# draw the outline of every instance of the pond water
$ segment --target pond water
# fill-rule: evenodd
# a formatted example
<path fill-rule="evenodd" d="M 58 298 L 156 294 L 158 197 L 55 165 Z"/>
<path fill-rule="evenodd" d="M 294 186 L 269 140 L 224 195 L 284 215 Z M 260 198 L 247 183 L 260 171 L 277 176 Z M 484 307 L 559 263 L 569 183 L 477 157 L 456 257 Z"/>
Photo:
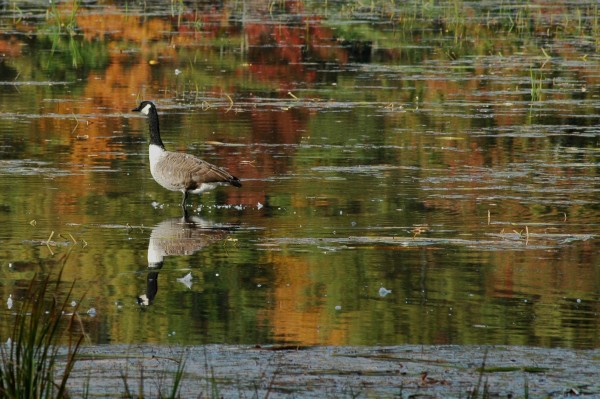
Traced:
<path fill-rule="evenodd" d="M 312 345 L 493 344 L 586 348 L 600 348 L 600 127 L 600 12 L 595 2 L 528 2 L 524 4 L 454 1 L 443 7 L 432 2 L 319 2 L 154 2 L 68 2 L 37 5 L 24 2 L 0 2 L 0 241 L 0 340 L 8 339 L 12 313 L 22 301 L 31 278 L 63 269 L 63 279 L 75 282 L 75 292 L 91 343 L 269 344 Z M 143 100 L 153 100 L 159 109 L 162 138 L 168 149 L 188 152 L 226 168 L 242 180 L 242 188 L 222 187 L 189 200 L 189 219 L 183 222 L 179 195 L 155 184 L 149 172 L 147 123 L 141 114 L 129 112 Z M 161 268 L 148 263 L 149 247 L 165 256 Z"/>

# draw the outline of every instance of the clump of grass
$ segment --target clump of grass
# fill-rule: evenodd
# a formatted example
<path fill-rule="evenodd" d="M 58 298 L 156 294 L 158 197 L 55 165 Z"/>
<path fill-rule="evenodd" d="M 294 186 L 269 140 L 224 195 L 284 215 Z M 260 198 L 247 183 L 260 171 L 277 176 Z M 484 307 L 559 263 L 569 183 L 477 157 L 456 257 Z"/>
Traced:
<path fill-rule="evenodd" d="M 495 395 L 492 394 L 490 390 L 490 386 L 487 380 L 484 376 L 485 373 L 502 372 L 511 372 L 521 370 L 526 372 L 537 373 L 548 371 L 544 368 L 538 367 L 515 367 L 511 366 L 507 367 L 488 367 L 486 366 L 488 351 L 486 348 L 483 359 L 482 364 L 478 369 L 479 374 L 477 384 L 473 388 L 471 392 L 467 395 L 467 399 L 488 399 Z M 523 398 L 528 399 L 529 397 L 529 385 L 527 376 L 525 374 L 523 387 L 524 391 Z"/>
<path fill-rule="evenodd" d="M 479 375 L 478 379 L 477 384 L 473 389 L 467 396 L 468 399 L 480 399 L 478 398 L 487 399 L 490 397 L 489 387 L 487 379 L 484 380 L 484 376 L 486 365 L 488 350 L 486 349 L 484 353 L 484 358 L 483 356 L 482 364 L 479 370 Z"/>
<path fill-rule="evenodd" d="M 85 337 L 77 312 L 77 306 L 72 309 L 71 300 L 74 284 L 66 288 L 66 293 L 61 293 L 61 272 L 54 284 L 49 273 L 41 282 L 34 277 L 30 283 L 25 299 L 15 315 L 14 325 L 7 343 L 0 347 L 0 398 L 65 398 L 69 396 L 66 385 L 70 374 L 74 367 L 77 353 Z M 59 354 L 65 335 L 68 340 L 66 361 L 64 363 L 64 369 L 57 373 Z M 72 313 L 66 312 L 69 307 Z"/>
<path fill-rule="evenodd" d="M 178 367 L 172 375 L 169 382 L 169 374 L 165 371 L 160 374 L 153 376 L 152 380 L 156 383 L 155 392 L 152 392 L 153 396 L 160 398 L 167 398 L 172 399 L 181 398 L 180 390 L 182 385 L 185 372 L 185 368 L 186 360 L 183 354 L 182 357 L 177 361 Z M 140 373 L 138 383 L 138 391 L 136 395 L 130 388 L 128 372 L 121 372 L 121 378 L 123 382 L 124 391 L 121 395 L 122 398 L 132 399 L 136 398 L 142 398 L 146 397 L 144 390 L 146 383 L 144 372 L 144 368 L 140 367 L 139 371 Z"/>
<path fill-rule="evenodd" d="M 543 83 L 544 79 L 543 74 L 541 70 L 535 71 L 532 66 L 530 69 L 530 73 L 531 91 L 530 89 L 531 97 L 531 102 L 538 102 L 543 101 Z"/>
<path fill-rule="evenodd" d="M 78 0 L 72 0 L 70 7 L 66 13 L 63 13 L 61 9 L 59 8 L 56 0 L 49 0 L 50 7 L 47 11 L 46 20 L 53 22 L 54 26 L 58 33 L 62 33 L 64 28 L 68 34 L 74 35 L 77 27 L 77 22 L 76 18 L 80 5 Z"/>

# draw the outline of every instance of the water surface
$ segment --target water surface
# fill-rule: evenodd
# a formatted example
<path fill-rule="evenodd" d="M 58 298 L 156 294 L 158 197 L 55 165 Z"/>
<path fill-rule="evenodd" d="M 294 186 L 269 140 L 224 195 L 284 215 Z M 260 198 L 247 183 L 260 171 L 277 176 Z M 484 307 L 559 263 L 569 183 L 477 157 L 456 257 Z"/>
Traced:
<path fill-rule="evenodd" d="M 311 2 L 277 2 L 270 7 L 233 2 L 166 7 L 149 1 L 146 7 L 102 2 L 96 5 L 5 6 L 0 21 L 0 240 L 0 298 L 14 305 L 3 307 L 0 338 L 7 339 L 11 313 L 22 300 L 30 278 L 64 268 L 63 277 L 75 284 L 90 340 L 95 343 L 282 343 L 312 345 L 492 344 L 598 348 L 600 312 L 598 103 L 599 99 L 598 8 L 592 3 L 487 7 L 478 3 L 457 2 L 451 7 L 425 7 L 419 2 L 393 6 L 385 2 L 371 8 L 328 2 L 328 8 Z M 169 149 L 188 152 L 224 167 L 243 180 L 243 188 L 226 187 L 191 199 L 189 221 L 181 221 L 180 194 L 163 190 L 149 175 L 146 121 L 131 111 L 141 99 L 154 100 L 159 110 L 163 140 Z M 148 249 L 167 245 L 161 267 L 148 263 Z"/>

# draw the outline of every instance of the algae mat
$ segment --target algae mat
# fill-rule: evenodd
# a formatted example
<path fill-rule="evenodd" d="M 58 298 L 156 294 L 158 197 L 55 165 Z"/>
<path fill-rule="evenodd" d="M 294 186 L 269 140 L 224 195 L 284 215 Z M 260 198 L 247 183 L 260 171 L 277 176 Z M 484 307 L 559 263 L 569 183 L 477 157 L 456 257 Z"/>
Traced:
<path fill-rule="evenodd" d="M 73 396 L 87 395 L 91 397 L 106 397 L 139 396 L 148 397 L 171 396 L 175 371 L 184 370 L 178 394 L 184 398 L 292 398 L 338 398 L 342 397 L 393 398 L 527 397 L 531 398 L 566 397 L 576 396 L 600 398 L 600 350 L 580 350 L 521 347 L 441 346 L 347 347 L 264 347 L 222 345 L 186 346 L 87 346 L 82 352 L 70 381 L 70 389 Z"/>

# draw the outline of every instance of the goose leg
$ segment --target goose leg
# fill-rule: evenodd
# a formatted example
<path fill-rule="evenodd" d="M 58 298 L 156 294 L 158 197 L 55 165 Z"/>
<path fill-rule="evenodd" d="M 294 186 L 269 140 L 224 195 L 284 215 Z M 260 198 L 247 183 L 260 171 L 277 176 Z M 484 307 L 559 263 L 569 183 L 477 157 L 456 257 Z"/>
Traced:
<path fill-rule="evenodd" d="M 188 194 L 188 192 L 187 191 L 183 191 L 183 197 L 182 199 L 181 206 L 185 211 L 185 206 Z"/>

